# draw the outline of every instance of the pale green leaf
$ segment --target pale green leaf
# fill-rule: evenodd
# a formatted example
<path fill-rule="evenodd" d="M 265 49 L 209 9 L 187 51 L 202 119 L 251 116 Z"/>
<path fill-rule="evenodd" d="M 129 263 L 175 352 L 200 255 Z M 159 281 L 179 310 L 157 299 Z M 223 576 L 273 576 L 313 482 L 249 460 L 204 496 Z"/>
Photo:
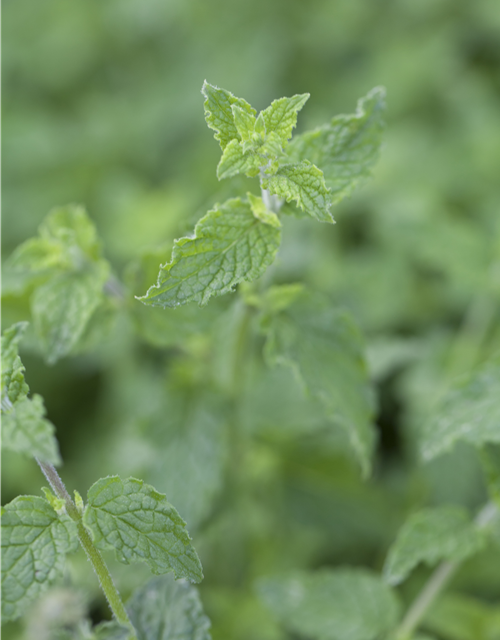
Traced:
<path fill-rule="evenodd" d="M 242 141 L 248 141 L 252 140 L 255 129 L 256 118 L 252 112 L 242 108 L 236 104 L 231 105 L 235 126 Z"/>
<path fill-rule="evenodd" d="M 98 625 L 93 629 L 93 634 L 88 640 L 133 640 L 134 637 L 130 629 L 121 625 L 114 621 L 109 622 L 105 622 Z M 82 638 L 82 640 L 87 640 L 86 638 Z M 149 638 L 145 639 L 149 640 Z"/>
<path fill-rule="evenodd" d="M 236 126 L 232 108 L 233 104 L 238 107 L 251 116 L 255 116 L 256 111 L 244 100 L 236 97 L 228 91 L 209 84 L 205 81 L 202 88 L 202 92 L 206 99 L 204 103 L 205 117 L 208 126 L 216 132 L 214 137 L 219 143 L 223 151 L 230 141 L 234 139 L 240 140 L 241 137 Z"/>
<path fill-rule="evenodd" d="M 176 581 L 170 576 L 162 576 L 151 580 L 143 587 L 137 590 L 127 604 L 128 613 L 138 635 L 138 640 L 210 640 L 210 621 L 204 613 L 197 589 L 184 580 Z"/>
<path fill-rule="evenodd" d="M 231 177 L 239 173 L 244 173 L 250 176 L 254 176 L 258 174 L 261 165 L 265 164 L 266 161 L 261 159 L 259 155 L 252 150 L 244 151 L 243 147 L 239 141 L 235 139 L 228 143 L 224 151 L 217 168 L 217 176 L 219 180 Z"/>
<path fill-rule="evenodd" d="M 256 280 L 274 260 L 282 236 L 275 224 L 267 224 L 255 216 L 249 203 L 238 198 L 217 206 L 196 224 L 194 237 L 183 238 L 175 242 L 171 263 L 161 266 L 157 284 L 150 288 L 145 296 L 139 298 L 142 302 L 156 306 L 172 307 L 194 301 L 204 306 L 212 295 L 219 295 L 229 292 L 240 282 Z"/>
<path fill-rule="evenodd" d="M 203 576 L 201 565 L 186 528 L 185 523 L 164 495 L 142 481 L 131 478 L 124 481 L 117 476 L 112 476 L 98 481 L 88 490 L 88 502 L 83 518 L 85 525 L 90 528 L 96 545 L 103 549 L 115 549 L 117 557 L 122 563 L 145 561 L 156 575 L 173 571 L 177 578 L 186 577 L 195 582 L 200 582 Z"/>
<path fill-rule="evenodd" d="M 261 580 L 259 586 L 259 595 L 268 608 L 291 632 L 316 640 L 377 640 L 392 630 L 398 620 L 399 604 L 392 590 L 375 574 L 366 570 L 345 568 L 347 569 L 324 570 L 313 573 L 297 573 L 287 577 Z"/>
<path fill-rule="evenodd" d="M 374 89 L 358 102 L 356 113 L 352 115 L 341 115 L 333 118 L 330 124 L 294 137 L 287 149 L 287 155 L 293 163 L 308 160 L 316 165 L 323 171 L 327 187 L 330 189 L 329 198 L 332 204 L 338 203 L 352 192 L 359 182 L 368 177 L 379 156 L 383 130 L 383 115 L 385 107 L 385 90 L 379 87 Z"/>
<path fill-rule="evenodd" d="M 80 339 L 90 319 L 102 300 L 102 292 L 104 284 L 108 276 L 108 271 L 104 263 L 97 268 L 82 272 L 68 272 L 62 273 L 52 278 L 36 289 L 32 299 L 32 311 L 35 329 L 38 336 L 47 361 L 51 364 L 71 352 Z"/>
<path fill-rule="evenodd" d="M 45 462 L 56 464 L 61 463 L 57 442 L 54 435 L 55 431 L 54 425 L 45 418 L 45 409 L 42 397 L 36 394 L 30 399 L 26 397 L 18 402 L 8 411 L 2 413 L 2 448 L 11 450 L 25 455 L 34 456 Z"/>
<path fill-rule="evenodd" d="M 45 419 L 45 410 L 42 398 L 36 394 L 31 400 L 27 396 L 29 388 L 24 378 L 25 369 L 18 354 L 18 344 L 28 323 L 17 323 L 3 333 L 1 342 L 2 352 L 2 448 L 7 449 L 31 456 L 35 456 L 46 462 L 56 464 L 60 463 L 57 441 L 54 436 L 55 429 L 51 422 Z"/>
<path fill-rule="evenodd" d="M 396 585 L 403 581 L 417 564 L 424 562 L 432 566 L 441 560 L 461 561 L 477 552 L 482 546 L 484 542 L 483 535 L 474 526 L 468 514 L 464 509 L 457 507 L 439 507 L 421 510 L 412 515 L 403 526 L 389 552 L 384 569 L 384 577 L 389 584 Z"/>
<path fill-rule="evenodd" d="M 2 333 L 1 344 L 1 381 L 2 411 L 9 410 L 11 405 L 27 396 L 29 388 L 24 379 L 25 368 L 20 359 L 18 352 L 18 345 L 27 326 L 27 322 L 20 322 L 13 325 Z"/>
<path fill-rule="evenodd" d="M 486 365 L 470 377 L 461 379 L 445 396 L 434 410 L 431 416 L 423 426 L 421 438 L 421 449 L 424 459 L 429 460 L 451 449 L 457 441 L 464 441 L 479 448 L 486 443 L 500 443 L 500 361 L 496 359 Z"/>
<path fill-rule="evenodd" d="M 330 423 L 344 431 L 365 475 L 369 473 L 376 437 L 372 420 L 374 408 L 374 397 L 369 382 L 363 352 L 363 342 L 358 329 L 348 314 L 331 306 L 328 301 L 304 294 L 282 313 L 269 320 L 266 353 L 270 362 L 290 366 L 308 392 L 320 402 Z"/>
<path fill-rule="evenodd" d="M 9 259 L 8 264 L 9 268 L 22 271 L 42 271 L 55 268 L 66 270 L 79 270 L 90 262 L 97 262 L 101 257 L 101 246 L 97 236 L 96 228 L 83 207 L 75 205 L 70 205 L 52 210 L 39 227 L 39 236 L 28 240 L 17 248 Z"/>
<path fill-rule="evenodd" d="M 273 101 L 269 107 L 262 112 L 262 116 L 265 123 L 265 128 L 266 134 L 276 133 L 283 147 L 291 137 L 297 121 L 297 115 L 304 105 L 310 96 L 307 92 L 306 94 L 299 94 L 289 98 L 283 98 Z"/>
<path fill-rule="evenodd" d="M 26 607 L 44 591 L 63 571 L 65 554 L 76 549 L 77 543 L 76 524 L 67 517 L 59 518 L 47 501 L 39 497 L 29 496 L 22 496 L 15 499 L 2 509 L 1 525 L 2 567 L 2 615 L 3 621 L 15 619 L 24 613 Z"/>
<path fill-rule="evenodd" d="M 288 202 L 294 201 L 306 214 L 322 222 L 334 222 L 330 212 L 330 200 L 329 193 L 324 180 L 323 174 L 320 169 L 306 160 L 298 164 L 287 164 L 280 166 L 275 175 L 263 178 L 262 183 L 263 188 L 268 189 L 270 193 L 283 198 Z"/>

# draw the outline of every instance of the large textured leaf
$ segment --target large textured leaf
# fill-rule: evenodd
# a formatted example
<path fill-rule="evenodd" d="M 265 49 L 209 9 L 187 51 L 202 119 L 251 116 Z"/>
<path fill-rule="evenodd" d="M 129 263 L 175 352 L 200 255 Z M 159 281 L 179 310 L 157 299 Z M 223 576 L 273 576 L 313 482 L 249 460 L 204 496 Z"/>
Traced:
<path fill-rule="evenodd" d="M 379 87 L 374 89 L 358 102 L 356 113 L 352 115 L 341 115 L 333 118 L 330 124 L 294 137 L 287 149 L 287 155 L 293 163 L 308 160 L 316 165 L 323 171 L 327 187 L 330 189 L 329 197 L 332 204 L 336 204 L 351 193 L 358 183 L 369 175 L 378 158 L 383 133 L 383 114 L 385 106 L 385 90 Z"/>
<path fill-rule="evenodd" d="M 236 97 L 228 91 L 209 84 L 205 81 L 202 88 L 202 92 L 206 99 L 204 103 L 205 117 L 208 126 L 216 132 L 214 137 L 219 143 L 223 151 L 230 141 L 234 139 L 240 140 L 241 138 L 236 125 L 232 108 L 233 104 L 249 115 L 255 115 L 256 111 L 244 100 Z"/>
<path fill-rule="evenodd" d="M 104 284 L 108 276 L 107 268 L 101 268 L 82 272 L 66 272 L 53 277 L 36 289 L 32 299 L 32 310 L 35 328 L 47 360 L 51 364 L 71 352 L 81 337 L 91 317 L 102 301 L 102 292 Z"/>
<path fill-rule="evenodd" d="M 177 578 L 186 577 L 195 582 L 199 582 L 203 577 L 200 561 L 193 547 L 184 522 L 172 505 L 167 501 L 165 495 L 158 493 L 153 487 L 133 478 L 124 481 L 115 475 L 98 481 L 88 490 L 88 503 L 83 518 L 85 525 L 91 529 L 96 546 L 105 549 L 115 549 L 118 559 L 126 564 L 138 561 L 145 561 L 156 575 L 173 571 Z"/>
<path fill-rule="evenodd" d="M 466 511 L 458 507 L 441 507 L 432 509 L 426 509 L 413 514 L 401 529 L 394 544 L 391 548 L 384 569 L 385 580 L 389 583 L 395 585 L 403 581 L 418 563 L 423 562 L 432 565 L 443 559 L 461 561 L 478 551 L 484 543 L 483 535 L 474 526 Z"/>
<path fill-rule="evenodd" d="M 476 373 L 467 379 L 463 379 L 445 395 L 423 427 L 421 441 L 421 449 L 424 459 L 429 460 L 446 451 L 450 450 L 456 442 L 463 441 L 478 447 L 488 443 L 500 443 L 500 361 L 498 357 L 494 362 L 489 363 Z"/>
<path fill-rule="evenodd" d="M 286 164 L 281 166 L 275 174 L 262 180 L 262 186 L 272 194 L 284 199 L 288 202 L 294 201 L 306 214 L 322 222 L 334 222 L 329 210 L 330 204 L 329 194 L 322 171 L 308 161 L 304 161 L 297 164 Z"/>
<path fill-rule="evenodd" d="M 66 553 L 75 549 L 77 543 L 76 524 L 67 517 L 59 517 L 47 501 L 39 497 L 29 496 L 20 496 L 2 508 L 1 526 L 2 530 L 1 542 L 2 552 L 2 615 L 3 621 L 15 619 L 24 613 L 27 606 L 51 584 L 62 572 Z"/>
<path fill-rule="evenodd" d="M 183 238 L 175 242 L 171 262 L 160 267 L 158 283 L 149 289 L 146 295 L 139 299 L 146 304 L 157 306 L 172 307 L 194 301 L 202 305 L 206 304 L 212 295 L 219 295 L 229 292 L 240 282 L 254 280 L 259 277 L 274 259 L 280 243 L 280 224 L 276 215 L 268 212 L 265 218 L 251 200 L 245 201 L 237 198 L 217 206 L 199 221 L 195 228 L 194 237 Z"/>
<path fill-rule="evenodd" d="M 315 640 L 377 640 L 392 630 L 398 620 L 399 606 L 394 594 L 377 575 L 365 570 L 357 569 L 339 569 L 337 570 L 324 570 L 313 573 L 297 573 L 288 577 L 262 580 L 259 585 L 259 591 L 261 598 L 269 609 L 290 631 Z"/>
<path fill-rule="evenodd" d="M 204 613 L 197 589 L 185 581 L 176 581 L 170 576 L 162 576 L 151 580 L 143 587 L 137 590 L 127 605 L 129 616 L 137 632 L 138 640 L 210 640 L 210 621 Z"/>
<path fill-rule="evenodd" d="M 2 400 L 1 404 L 2 420 L 2 448 L 11 450 L 30 456 L 35 456 L 46 462 L 58 464 L 60 460 L 57 442 L 54 436 L 55 427 L 45 417 L 45 410 L 42 398 L 36 394 L 31 400 L 27 396 L 29 388 L 24 378 L 25 369 L 18 354 L 18 344 L 28 323 L 17 323 L 3 333 L 1 342 L 2 352 Z"/>
<path fill-rule="evenodd" d="M 373 394 L 369 384 L 363 353 L 363 344 L 359 331 L 348 314 L 331 306 L 327 301 L 304 295 L 299 298 L 287 310 L 271 319 L 269 325 L 269 335 L 266 347 L 267 356 L 272 363 L 290 366 L 311 395 L 319 401 L 332 424 L 344 430 L 365 475 L 369 473 L 371 456 L 375 445 L 375 433 L 372 421 L 374 406 Z"/>

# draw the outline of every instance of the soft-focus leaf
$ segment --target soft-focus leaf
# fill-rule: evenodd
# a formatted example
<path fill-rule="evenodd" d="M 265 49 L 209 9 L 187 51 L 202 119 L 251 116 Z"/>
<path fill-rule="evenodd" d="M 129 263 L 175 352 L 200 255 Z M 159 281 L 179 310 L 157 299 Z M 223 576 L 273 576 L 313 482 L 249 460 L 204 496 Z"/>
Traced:
<path fill-rule="evenodd" d="M 430 631 L 447 640 L 495 640 L 500 637 L 500 611 L 497 604 L 490 604 L 462 594 L 445 593 L 436 601 L 426 614 L 424 624 Z"/>
<path fill-rule="evenodd" d="M 18 352 L 18 345 L 27 326 L 27 323 L 19 322 L 7 329 L 2 333 L 1 342 L 1 379 L 2 411 L 8 409 L 10 404 L 14 404 L 28 395 L 29 388 L 25 381 L 24 376 L 25 368 L 20 359 Z"/>
<path fill-rule="evenodd" d="M 2 548 L 2 617 L 4 621 L 16 619 L 23 614 L 27 606 L 45 590 L 63 572 L 65 553 L 75 550 L 77 543 L 76 524 L 67 517 L 59 517 L 45 499 L 33 496 L 21 496 L 2 508 L 1 526 L 2 530 L 1 544 Z"/>
<path fill-rule="evenodd" d="M 205 81 L 203 85 L 202 92 L 206 99 L 204 103 L 205 117 L 208 126 L 216 132 L 214 137 L 220 144 L 223 151 L 231 140 L 236 139 L 240 141 L 241 137 L 236 126 L 232 108 L 233 104 L 238 107 L 248 114 L 254 116 L 256 112 L 244 99 L 237 98 L 228 91 L 209 84 Z"/>
<path fill-rule="evenodd" d="M 8 411 L 2 413 L 2 447 L 25 455 L 34 456 L 45 462 L 56 464 L 61 463 L 57 442 L 54 435 L 56 427 L 44 417 L 46 412 L 42 397 L 36 394 L 30 399 L 26 397 L 17 403 Z"/>
<path fill-rule="evenodd" d="M 45 410 L 42 397 L 35 395 L 31 400 L 27 396 L 29 388 L 24 378 L 25 367 L 22 363 L 18 354 L 18 344 L 28 323 L 17 323 L 5 331 L 2 335 L 2 444 L 2 448 L 7 449 L 30 456 L 35 456 L 46 462 L 58 464 L 60 460 L 57 442 L 54 436 L 55 429 L 51 422 L 45 419 Z"/>
<path fill-rule="evenodd" d="M 280 166 L 276 174 L 262 179 L 262 186 L 272 194 L 284 199 L 288 202 L 295 201 L 298 207 L 308 215 L 322 222 L 334 222 L 329 210 L 330 205 L 329 194 L 322 171 L 308 161 L 304 161 L 297 164 L 287 164 Z"/>
<path fill-rule="evenodd" d="M 500 443 L 500 363 L 496 360 L 487 364 L 481 369 L 467 378 L 463 379 L 450 390 L 437 406 L 423 427 L 421 439 L 421 449 L 424 459 L 429 460 L 452 448 L 456 442 L 463 441 L 478 447 L 488 443 Z"/>
<path fill-rule="evenodd" d="M 300 635 L 320 640 L 376 640 L 391 631 L 398 619 L 399 605 L 394 594 L 377 575 L 363 569 L 338 569 L 319 571 L 315 573 L 297 573 L 288 577 L 263 579 L 258 586 L 261 598 L 270 611 L 291 631 Z"/>
<path fill-rule="evenodd" d="M 352 115 L 341 115 L 333 118 L 330 124 L 294 137 L 287 150 L 287 155 L 293 163 L 308 160 L 319 167 L 324 173 L 326 184 L 330 191 L 329 198 L 332 204 L 338 203 L 352 192 L 359 182 L 369 176 L 372 169 L 378 158 L 382 139 L 383 126 L 383 114 L 385 107 L 385 90 L 379 87 L 374 89 L 358 102 L 356 113 Z"/>
<path fill-rule="evenodd" d="M 321 299 L 303 295 L 284 312 L 270 320 L 266 352 L 270 362 L 290 366 L 309 393 L 319 401 L 332 425 L 344 430 L 357 459 L 365 475 L 369 473 L 375 442 L 375 433 L 372 421 L 374 405 L 373 393 L 369 384 L 363 353 L 363 343 L 358 329 L 348 314 L 333 307 Z"/>
<path fill-rule="evenodd" d="M 440 507 L 422 510 L 413 514 L 403 526 L 390 550 L 384 569 L 385 580 L 390 584 L 395 585 L 403 581 L 417 564 L 424 562 L 430 565 L 434 565 L 441 560 L 450 560 L 459 562 L 479 551 L 484 543 L 483 535 L 475 527 L 466 511 L 458 507 Z"/>
<path fill-rule="evenodd" d="M 485 444 L 481 452 L 481 460 L 489 492 L 491 496 L 496 502 L 499 507 L 500 505 L 500 444 Z"/>
<path fill-rule="evenodd" d="M 90 319 L 102 300 L 102 290 L 108 275 L 107 269 L 103 268 L 80 273 L 64 273 L 51 279 L 36 289 L 32 301 L 32 310 L 35 328 L 39 338 L 48 363 L 52 364 L 62 357 L 70 353 L 81 337 Z"/>
<path fill-rule="evenodd" d="M 280 243 L 281 236 L 277 217 L 264 221 L 256 216 L 249 202 L 236 198 L 217 206 L 196 224 L 194 237 L 178 239 L 174 246 L 171 262 L 160 267 L 158 283 L 149 289 L 146 295 L 139 299 L 143 302 L 155 306 L 172 307 L 194 301 L 204 306 L 212 295 L 220 295 L 231 291 L 239 282 L 254 280 L 261 275 L 274 259 Z"/>
<path fill-rule="evenodd" d="M 137 590 L 127 604 L 128 613 L 138 635 L 138 640 L 210 640 L 210 621 L 204 613 L 197 589 L 185 581 L 175 581 L 172 576 L 162 576 L 151 580 L 144 586 Z"/>
<path fill-rule="evenodd" d="M 195 582 L 202 580 L 202 568 L 186 528 L 185 523 L 163 494 L 158 493 L 153 487 L 133 478 L 124 481 L 115 475 L 98 481 L 88 490 L 88 502 L 83 519 L 92 532 L 95 544 L 102 549 L 115 549 L 117 557 L 122 563 L 145 561 L 156 575 L 174 570 L 175 578 L 186 577 Z"/>

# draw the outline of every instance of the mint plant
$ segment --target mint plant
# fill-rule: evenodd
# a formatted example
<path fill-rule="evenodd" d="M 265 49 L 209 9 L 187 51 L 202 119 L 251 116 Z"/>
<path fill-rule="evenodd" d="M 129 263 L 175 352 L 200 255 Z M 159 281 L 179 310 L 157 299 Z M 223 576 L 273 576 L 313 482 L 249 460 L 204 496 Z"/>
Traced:
<path fill-rule="evenodd" d="M 201 539 L 201 549 L 213 549 L 207 574 L 218 574 L 221 556 L 236 549 L 242 553 L 229 562 L 234 586 L 247 571 L 245 589 L 252 590 L 251 611 L 267 610 L 267 624 L 316 640 L 423 640 L 418 631 L 428 611 L 462 563 L 478 554 L 497 537 L 500 482 L 498 407 L 499 364 L 494 358 L 445 395 L 419 431 L 423 459 L 433 459 L 463 440 L 479 449 L 491 498 L 474 519 L 466 509 L 454 506 L 428 506 L 410 514 L 390 548 L 383 568 L 323 567 L 317 570 L 273 564 L 268 548 L 263 561 L 246 568 L 247 536 L 258 540 L 281 527 L 281 507 L 266 501 L 280 491 L 277 475 L 278 454 L 263 452 L 264 434 L 274 430 L 276 440 L 298 441 L 299 458 L 307 458 L 310 441 L 353 460 L 364 481 L 370 483 L 377 443 L 375 418 L 377 399 L 367 360 L 362 332 L 351 313 L 323 291 L 280 277 L 280 256 L 287 252 L 285 230 L 292 217 L 307 223 L 335 223 L 331 210 L 369 176 L 379 154 L 383 134 L 384 90 L 377 87 L 360 100 L 355 114 L 338 116 L 316 129 L 292 136 L 308 93 L 277 100 L 259 113 L 245 100 L 204 82 L 205 119 L 222 151 L 217 178 L 249 177 L 247 192 L 214 204 L 188 235 L 175 241 L 170 255 L 164 246 L 148 250 L 128 265 L 121 281 L 104 255 L 95 227 L 83 208 L 74 205 L 51 211 L 36 236 L 20 245 L 7 262 L 10 292 L 29 303 L 31 327 L 22 318 L 5 331 L 2 338 L 2 448 L 35 458 L 51 488 L 42 496 L 19 496 L 2 509 L 2 616 L 5 621 L 18 619 L 64 571 L 65 558 L 81 544 L 95 571 L 115 619 L 92 629 L 87 618 L 70 629 L 57 629 L 57 638 L 164 640 L 210 638 L 209 623 L 194 585 L 203 579 L 201 564 L 186 527 Z M 119 323 L 131 346 L 111 371 L 126 387 L 123 423 L 131 412 L 140 424 L 141 439 L 131 439 L 132 469 L 97 480 L 88 490 L 86 503 L 76 491 L 72 499 L 55 468 L 62 462 L 52 424 L 47 420 L 41 396 L 30 396 L 17 348 L 22 337 L 50 363 L 103 346 Z M 130 600 L 124 605 L 101 553 L 113 550 L 121 564 L 143 562 L 158 576 L 145 584 L 136 584 Z M 404 605 L 397 589 L 421 563 L 437 567 L 413 602 Z M 127 353 L 145 344 L 156 349 L 162 366 L 149 369 Z M 305 527 L 290 556 L 305 554 L 310 533 Z M 126 430 L 118 432 L 118 445 L 126 446 Z M 221 596 L 216 588 L 210 604 L 216 608 Z M 162 487 L 176 508 L 153 486 Z M 279 544 L 288 545 L 288 526 Z"/>

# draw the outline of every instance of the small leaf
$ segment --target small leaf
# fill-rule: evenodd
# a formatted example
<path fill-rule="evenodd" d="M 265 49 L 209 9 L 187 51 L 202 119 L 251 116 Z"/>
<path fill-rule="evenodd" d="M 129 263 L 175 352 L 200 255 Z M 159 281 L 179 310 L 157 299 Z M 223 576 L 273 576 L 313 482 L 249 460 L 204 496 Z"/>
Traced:
<path fill-rule="evenodd" d="M 17 323 L 5 331 L 2 336 L 2 448 L 7 449 L 31 456 L 35 456 L 46 462 L 56 464 L 60 463 L 57 441 L 54 436 L 55 429 L 51 422 L 45 419 L 45 410 L 42 398 L 36 394 L 31 400 L 27 396 L 29 388 L 24 378 L 25 369 L 18 354 L 18 344 L 28 323 Z"/>
<path fill-rule="evenodd" d="M 205 81 L 202 88 L 202 92 L 206 99 L 204 103 L 205 117 L 208 126 L 216 132 L 215 138 L 219 143 L 223 151 L 231 140 L 242 140 L 236 125 L 232 109 L 233 104 L 238 107 L 251 116 L 255 116 L 256 111 L 244 100 L 236 97 L 228 91 L 209 84 Z"/>
<path fill-rule="evenodd" d="M 11 405 L 27 396 L 29 388 L 24 379 L 25 368 L 20 359 L 18 352 L 18 345 L 26 328 L 28 323 L 24 322 L 20 322 L 13 325 L 2 333 L 1 344 L 1 381 L 2 411 L 9 410 Z"/>
<path fill-rule="evenodd" d="M 137 590 L 129 601 L 127 607 L 130 618 L 138 634 L 138 640 L 210 640 L 210 621 L 204 613 L 197 589 L 185 581 L 175 581 L 170 575 L 151 579 L 144 587 Z"/>
<path fill-rule="evenodd" d="M 306 214 L 322 222 L 334 222 L 329 210 L 330 205 L 329 194 L 321 170 L 307 161 L 296 164 L 286 164 L 279 167 L 276 174 L 269 177 L 265 177 L 262 181 L 263 188 L 268 189 L 270 193 L 283 198 L 288 202 L 294 201 Z"/>
<path fill-rule="evenodd" d="M 16 619 L 23 614 L 27 606 L 43 592 L 63 571 L 65 554 L 76 549 L 77 543 L 76 524 L 67 517 L 58 517 L 47 501 L 39 497 L 29 496 L 21 496 L 9 503 L 2 511 L 1 523 L 2 533 L 1 541 L 2 551 L 2 615 L 3 621 Z"/>
<path fill-rule="evenodd" d="M 297 115 L 304 105 L 310 96 L 310 93 L 294 95 L 292 98 L 283 98 L 273 101 L 269 107 L 262 112 L 262 116 L 265 123 L 265 129 L 267 134 L 276 133 L 283 147 L 291 137 L 297 121 Z"/>
<path fill-rule="evenodd" d="M 171 307 L 193 301 L 205 306 L 212 295 L 219 295 L 229 292 L 240 282 L 254 280 L 260 276 L 274 259 L 280 243 L 281 235 L 280 230 L 273 224 L 264 223 L 255 216 L 249 203 L 237 198 L 217 206 L 199 221 L 195 228 L 195 237 L 183 238 L 175 242 L 171 262 L 160 267 L 158 283 L 149 289 L 146 295 L 138 299 L 147 304 L 156 306 Z"/>
<path fill-rule="evenodd" d="M 76 272 L 63 273 L 52 278 L 36 289 L 32 299 L 32 312 L 34 320 L 35 329 L 40 341 L 48 363 L 52 364 L 62 357 L 70 353 L 81 337 L 90 319 L 102 300 L 102 292 L 104 284 L 108 276 L 108 270 L 102 264 L 103 268 L 90 270 L 82 273 Z"/>
<path fill-rule="evenodd" d="M 264 579 L 260 581 L 258 588 L 261 598 L 270 611 L 293 633 L 317 640 L 377 640 L 385 636 L 396 624 L 399 612 L 399 604 L 392 590 L 375 574 L 366 570 L 356 569 L 321 570 L 315 573 L 296 573 L 288 577 Z"/>
<path fill-rule="evenodd" d="M 486 443 L 500 443 L 500 361 L 496 359 L 486 364 L 477 372 L 470 377 L 461 379 L 446 395 L 438 405 L 430 418 L 424 425 L 421 438 L 421 451 L 425 460 L 429 460 L 449 450 L 459 441 L 464 441 L 479 448 Z"/>
<path fill-rule="evenodd" d="M 261 165 L 265 164 L 265 160 L 262 160 L 260 156 L 252 150 L 248 151 L 244 151 L 243 147 L 238 140 L 233 140 L 229 142 L 224 151 L 217 168 L 217 176 L 219 180 L 231 177 L 240 173 L 245 173 L 251 177 L 258 174 Z"/>
<path fill-rule="evenodd" d="M 358 329 L 348 314 L 335 308 L 319 298 L 305 294 L 299 297 L 283 312 L 268 321 L 268 338 L 265 349 L 269 363 L 289 366 L 306 389 L 321 404 L 330 423 L 344 430 L 365 475 L 369 473 L 371 457 L 375 446 L 375 433 L 372 421 L 374 402 L 363 354 L 363 343 Z"/>
<path fill-rule="evenodd" d="M 466 511 L 457 507 L 441 507 L 422 510 L 412 515 L 403 526 L 390 550 L 384 569 L 384 575 L 387 582 L 392 585 L 398 584 L 404 580 L 418 563 L 425 562 L 431 566 L 442 560 L 461 561 L 477 552 L 483 546 L 484 540 L 482 535 L 474 526 Z"/>
<path fill-rule="evenodd" d="M 329 198 L 331 203 L 335 204 L 350 195 L 359 182 L 368 177 L 379 156 L 383 129 L 383 114 L 385 107 L 385 90 L 380 87 L 374 89 L 359 101 L 354 115 L 341 115 L 333 118 L 330 124 L 294 137 L 287 149 L 287 154 L 292 163 L 308 160 L 316 165 L 323 171 L 326 184 L 330 191 Z"/>
<path fill-rule="evenodd" d="M 256 119 L 252 112 L 242 108 L 236 104 L 231 105 L 235 126 L 242 141 L 251 141 L 254 133 Z"/>
<path fill-rule="evenodd" d="M 126 564 L 143 560 L 149 565 L 154 574 L 159 574 L 174 571 L 176 578 L 186 577 L 195 582 L 200 582 L 203 576 L 201 564 L 193 547 L 184 522 L 172 505 L 167 501 L 165 495 L 158 493 L 153 487 L 133 478 L 123 481 L 117 475 L 97 481 L 88 491 L 88 503 L 83 518 L 84 523 L 92 532 L 95 544 L 101 549 L 115 549 L 118 560 Z"/>

